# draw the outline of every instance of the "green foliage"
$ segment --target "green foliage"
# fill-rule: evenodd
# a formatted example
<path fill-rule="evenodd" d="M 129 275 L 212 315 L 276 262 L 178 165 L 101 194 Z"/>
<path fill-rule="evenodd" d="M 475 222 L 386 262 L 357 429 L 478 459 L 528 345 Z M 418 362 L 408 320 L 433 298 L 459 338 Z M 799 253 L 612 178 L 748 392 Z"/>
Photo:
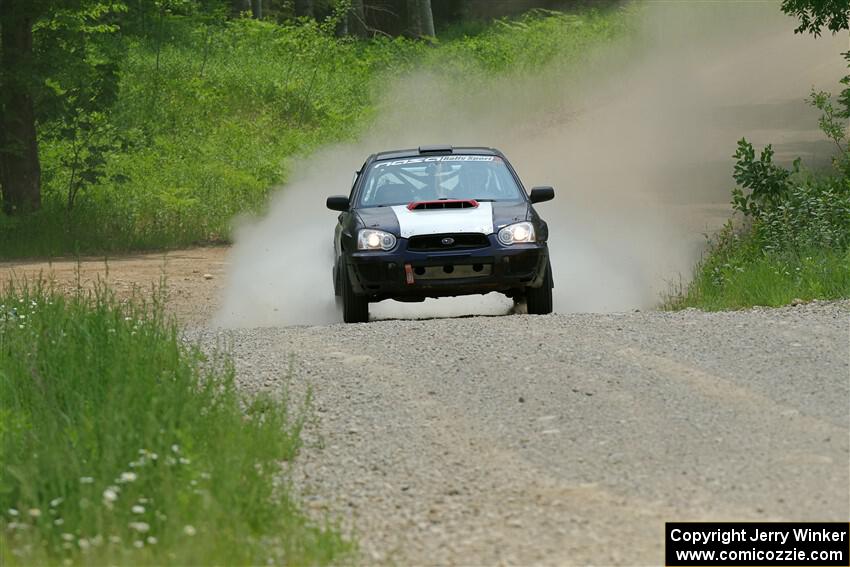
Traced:
<path fill-rule="evenodd" d="M 208 357 L 182 340 L 177 326 L 165 319 L 158 293 L 152 303 L 118 301 L 102 286 L 92 295 L 79 292 L 69 299 L 44 287 L 10 287 L 0 297 L 0 469 L 0 560 L 5 565 L 57 564 L 66 559 L 78 564 L 314 564 L 338 559 L 350 549 L 334 531 L 316 528 L 298 511 L 281 479 L 281 461 L 290 461 L 298 451 L 304 409 L 293 417 L 281 392 L 247 399 L 236 392 L 232 362 L 223 355 Z"/>
<path fill-rule="evenodd" d="M 848 29 L 848 16 L 850 16 L 850 2 L 846 0 L 783 0 L 781 9 L 787 14 L 797 17 L 800 21 L 800 25 L 795 29 L 795 33 L 810 33 L 817 37 L 822 33 L 823 27 L 834 33 Z"/>
<path fill-rule="evenodd" d="M 809 102 L 822 112 L 819 123 L 821 129 L 835 144 L 838 152 L 833 161 L 834 169 L 831 175 L 815 175 L 802 169 L 798 158 L 790 170 L 773 163 L 773 150 L 768 145 L 757 159 L 755 149 L 745 140 L 739 141 L 733 176 L 739 185 L 732 192 L 732 208 L 743 214 L 745 226 L 736 232 L 730 223 L 711 244 L 707 255 L 695 270 L 695 276 L 685 293 L 667 302 L 670 308 L 695 307 L 710 309 L 739 308 L 755 305 L 781 306 L 795 300 L 850 298 L 850 161 L 846 141 L 846 121 L 850 116 L 850 93 L 845 89 L 836 108 L 829 93 L 813 92 Z M 850 77 L 844 77 L 841 84 L 850 85 Z"/>
<path fill-rule="evenodd" d="M 819 247 L 794 251 L 784 250 L 764 252 L 760 238 L 754 233 L 734 231 L 730 223 L 715 239 L 708 254 L 695 271 L 694 279 L 689 285 L 685 294 L 672 297 L 665 306 L 670 309 L 694 307 L 707 310 L 741 309 L 758 305 L 776 307 L 789 304 L 794 300 L 837 299 L 850 297 L 850 250 Z"/>
<path fill-rule="evenodd" d="M 783 201 L 788 193 L 791 185 L 790 179 L 793 174 L 799 172 L 800 160 L 794 162 L 793 170 L 790 171 L 773 163 L 773 151 L 772 146 L 768 145 L 756 160 L 754 147 L 745 139 L 738 141 L 738 148 L 733 157 L 737 160 L 734 169 L 733 177 L 739 186 L 732 190 L 732 207 L 746 215 L 758 218 L 767 209 L 775 207 Z"/>
<path fill-rule="evenodd" d="M 0 257 L 37 256 L 172 247 L 229 240 L 232 218 L 240 213 L 262 211 L 271 188 L 286 181 L 288 160 L 324 144 L 354 138 L 374 113 L 376 98 L 394 78 L 421 67 L 469 81 L 492 78 L 494 74 L 518 73 L 555 61 L 567 66 L 624 30 L 626 18 L 621 12 L 579 14 L 539 13 L 513 21 L 503 20 L 474 35 L 455 35 L 449 40 L 431 43 L 381 36 L 365 42 L 334 36 L 335 21 L 306 21 L 282 25 L 248 18 L 226 20 L 200 5 L 149 13 L 144 26 L 135 10 L 121 17 L 140 32 L 123 36 L 125 52 L 117 72 L 117 98 L 103 114 L 83 113 L 73 119 L 66 114 L 45 124 L 40 141 L 44 184 L 44 209 L 23 222 L 0 215 Z M 74 193 L 69 212 L 69 189 Z"/>

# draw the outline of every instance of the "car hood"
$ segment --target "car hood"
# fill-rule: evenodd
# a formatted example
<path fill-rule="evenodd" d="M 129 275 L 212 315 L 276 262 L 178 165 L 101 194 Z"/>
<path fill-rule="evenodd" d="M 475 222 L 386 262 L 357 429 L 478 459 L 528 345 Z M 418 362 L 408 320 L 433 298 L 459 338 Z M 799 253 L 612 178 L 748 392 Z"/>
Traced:
<path fill-rule="evenodd" d="M 374 228 L 387 231 L 405 238 L 420 235 L 448 233 L 477 233 L 492 234 L 505 225 L 529 219 L 529 205 L 523 201 L 510 202 L 480 202 L 476 208 L 423 210 L 410 211 L 405 205 L 364 208 L 358 209 L 357 213 L 364 228 Z"/>

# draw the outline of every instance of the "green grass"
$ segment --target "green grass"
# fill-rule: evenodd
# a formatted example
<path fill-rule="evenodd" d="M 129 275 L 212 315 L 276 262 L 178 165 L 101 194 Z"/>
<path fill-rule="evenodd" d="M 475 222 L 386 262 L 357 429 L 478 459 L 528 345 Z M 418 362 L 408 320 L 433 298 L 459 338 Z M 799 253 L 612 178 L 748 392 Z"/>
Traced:
<path fill-rule="evenodd" d="M 292 501 L 286 483 L 281 481 L 282 463 L 296 457 L 305 408 L 293 415 L 283 394 L 245 399 L 235 390 L 233 366 L 226 356 L 208 357 L 182 341 L 178 328 L 164 317 L 160 302 L 119 302 L 101 286 L 93 296 L 80 292 L 69 299 L 41 287 L 17 287 L 0 294 L 0 563 L 7 565 L 58 564 L 67 559 L 73 563 L 101 565 L 125 564 L 325 564 L 343 557 L 353 549 L 336 531 L 311 524 Z"/>
<path fill-rule="evenodd" d="M 394 80 L 420 68 L 476 84 L 512 73 L 529 74 L 545 65 L 574 66 L 596 47 L 624 34 L 630 14 L 622 10 L 607 12 L 587 11 L 576 14 L 542 15 L 498 22 L 467 34 L 462 28 L 446 30 L 445 39 L 430 43 L 400 38 L 363 41 L 335 37 L 317 25 L 281 25 L 240 18 L 208 29 L 190 18 L 166 18 L 158 68 L 155 37 L 131 39 L 120 72 L 119 96 L 106 117 L 121 143 L 107 154 L 105 176 L 97 184 L 84 188 L 71 212 L 65 210 L 70 169 L 63 163 L 73 151 L 69 142 L 54 138 L 52 124 L 41 125 L 40 147 L 43 171 L 43 210 L 24 219 L 0 215 L 0 257 L 8 258 L 169 248 L 199 243 L 229 241 L 233 217 L 244 212 L 262 212 L 271 188 L 286 181 L 290 160 L 329 143 L 353 139 L 373 117 L 379 97 Z"/>
<path fill-rule="evenodd" d="M 807 301 L 815 299 L 841 299 L 850 297 L 850 250 L 836 250 L 824 247 L 814 247 L 802 250 L 765 251 L 753 231 L 737 234 L 729 225 L 718 237 L 708 254 L 696 268 L 694 279 L 684 291 L 669 299 L 665 306 L 670 309 L 697 308 L 710 311 L 747 308 L 754 306 L 784 306 L 796 299 Z"/>

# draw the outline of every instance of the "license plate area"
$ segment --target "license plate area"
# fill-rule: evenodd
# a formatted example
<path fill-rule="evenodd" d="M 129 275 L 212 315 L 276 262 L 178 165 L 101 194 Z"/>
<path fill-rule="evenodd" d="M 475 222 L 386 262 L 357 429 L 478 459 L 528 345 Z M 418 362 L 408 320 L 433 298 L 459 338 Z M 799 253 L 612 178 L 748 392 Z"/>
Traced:
<path fill-rule="evenodd" d="M 491 276 L 493 268 L 492 264 L 481 263 L 471 264 L 458 264 L 446 263 L 441 265 L 415 266 L 411 269 L 416 280 L 434 280 L 457 279 Z"/>

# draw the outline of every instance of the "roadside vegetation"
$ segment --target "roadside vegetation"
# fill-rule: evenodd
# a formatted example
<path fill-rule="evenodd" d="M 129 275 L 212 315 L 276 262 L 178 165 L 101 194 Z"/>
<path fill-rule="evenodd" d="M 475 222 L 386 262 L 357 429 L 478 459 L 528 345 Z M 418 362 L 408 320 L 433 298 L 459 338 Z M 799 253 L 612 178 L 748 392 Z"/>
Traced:
<path fill-rule="evenodd" d="M 46 71 L 45 106 L 38 133 L 41 167 L 41 195 L 38 210 L 22 211 L 8 204 L 0 219 L 0 257 L 53 256 L 164 248 L 229 241 L 231 220 L 239 213 L 262 211 L 272 188 L 286 181 L 288 160 L 324 144 L 354 138 L 374 113 L 379 98 L 400 75 L 424 68 L 453 74 L 467 81 L 486 76 L 531 70 L 557 59 L 562 65 L 578 61 L 591 47 L 620 34 L 627 20 L 620 10 L 586 10 L 570 14 L 541 11 L 488 24 L 461 21 L 443 27 L 439 37 L 393 37 L 376 31 L 370 39 L 338 34 L 343 11 L 332 11 L 323 19 L 257 19 L 209 9 L 206 2 L 163 2 L 158 11 L 136 13 L 135 3 L 105 5 L 70 22 L 58 12 L 33 34 L 46 50 L 80 31 L 88 35 L 86 60 L 75 62 L 79 75 Z"/>
<path fill-rule="evenodd" d="M 850 118 L 850 75 L 840 80 L 845 89 L 835 98 L 828 92 L 813 92 L 808 102 L 821 111 L 820 128 L 836 147 L 831 171 L 810 171 L 798 158 L 789 169 L 774 163 L 770 145 L 758 151 L 745 138 L 740 141 L 735 155 L 734 176 L 737 186 L 732 193 L 732 205 L 738 216 L 735 223 L 731 222 L 714 238 L 705 257 L 695 270 L 694 279 L 684 292 L 668 301 L 667 307 L 675 309 L 694 307 L 711 310 L 744 308 L 757 305 L 775 306 L 816 299 L 850 298 L 850 140 L 847 135 Z M 848 29 L 846 8 L 816 0 L 787 0 L 782 4 L 785 11 L 800 18 L 799 32 L 809 32 L 817 36 L 824 30 L 835 32 Z M 850 63 L 850 52 L 844 55 Z"/>
<path fill-rule="evenodd" d="M 0 564 L 13 565 L 80 563 L 97 565 L 124 564 L 325 564 L 352 551 L 336 531 L 309 523 L 296 506 L 282 477 L 283 465 L 297 455 L 306 407 L 293 412 L 281 392 L 247 399 L 235 391 L 233 366 L 226 356 L 208 357 L 182 341 L 178 327 L 165 316 L 160 300 L 119 302 L 105 287 L 67 297 L 46 287 L 9 287 L 0 297 L 0 544 Z"/>

